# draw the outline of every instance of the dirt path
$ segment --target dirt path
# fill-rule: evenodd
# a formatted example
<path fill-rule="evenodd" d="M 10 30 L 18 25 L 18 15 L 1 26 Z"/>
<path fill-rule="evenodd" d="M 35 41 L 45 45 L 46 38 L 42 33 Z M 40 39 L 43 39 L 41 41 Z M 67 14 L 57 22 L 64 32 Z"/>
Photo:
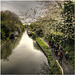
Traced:
<path fill-rule="evenodd" d="M 74 69 L 70 64 L 68 61 L 67 64 L 64 56 L 63 55 L 62 66 L 63 70 L 65 75 L 67 74 L 74 75 Z M 52 52 L 52 56 L 55 62 L 57 59 L 58 61 L 58 57 L 55 56 L 54 52 Z M 41 38 L 48 46 L 49 48 L 48 41 L 45 40 Z M 51 50 L 51 49 L 50 48 L 50 50 Z"/>

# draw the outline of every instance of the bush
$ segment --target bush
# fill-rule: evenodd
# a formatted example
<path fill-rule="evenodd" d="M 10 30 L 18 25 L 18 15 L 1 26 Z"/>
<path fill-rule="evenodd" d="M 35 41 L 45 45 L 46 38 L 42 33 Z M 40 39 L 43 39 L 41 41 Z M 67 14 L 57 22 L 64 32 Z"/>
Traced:
<path fill-rule="evenodd" d="M 74 68 L 74 49 L 72 47 L 68 46 L 66 46 L 63 50 L 65 56 L 65 52 L 68 51 L 69 55 L 70 59 L 69 57 L 69 61 Z"/>
<path fill-rule="evenodd" d="M 1 40 L 3 40 L 3 41 L 8 39 L 9 38 L 11 33 L 15 31 L 21 32 L 20 31 L 24 30 L 23 27 L 24 27 L 21 22 L 18 16 L 15 14 L 9 11 L 2 11 L 1 14 Z M 2 41 L 2 43 L 3 43 L 3 42 Z"/>
<path fill-rule="evenodd" d="M 36 37 L 32 32 L 32 37 L 35 41 Z"/>

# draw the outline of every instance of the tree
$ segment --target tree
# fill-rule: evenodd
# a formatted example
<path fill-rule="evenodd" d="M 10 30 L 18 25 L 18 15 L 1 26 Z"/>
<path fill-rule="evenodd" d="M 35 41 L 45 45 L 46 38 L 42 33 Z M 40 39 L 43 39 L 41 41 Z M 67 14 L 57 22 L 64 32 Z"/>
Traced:
<path fill-rule="evenodd" d="M 74 38 L 74 23 L 73 25 L 74 19 L 74 5 L 72 1 L 65 1 L 64 4 L 63 16 L 64 18 L 64 29 L 65 39 L 66 39 L 68 43 L 75 43 L 73 42 Z"/>

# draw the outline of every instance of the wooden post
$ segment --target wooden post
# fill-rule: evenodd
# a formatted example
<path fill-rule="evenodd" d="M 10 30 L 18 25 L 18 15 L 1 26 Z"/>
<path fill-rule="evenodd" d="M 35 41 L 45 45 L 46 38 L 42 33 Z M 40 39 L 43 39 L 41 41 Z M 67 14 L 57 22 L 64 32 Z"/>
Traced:
<path fill-rule="evenodd" d="M 60 68 L 62 73 L 62 75 L 64 75 L 63 69 L 59 63 L 57 59 L 56 62 Z"/>

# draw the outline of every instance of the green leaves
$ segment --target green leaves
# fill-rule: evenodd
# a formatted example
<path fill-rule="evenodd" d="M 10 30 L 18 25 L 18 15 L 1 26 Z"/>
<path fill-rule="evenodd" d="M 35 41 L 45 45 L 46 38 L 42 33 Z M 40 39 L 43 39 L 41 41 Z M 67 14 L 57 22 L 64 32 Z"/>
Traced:
<path fill-rule="evenodd" d="M 20 32 L 23 28 L 21 21 L 20 21 L 18 16 L 15 14 L 9 11 L 1 11 L 1 38 L 4 42 L 5 39 L 6 41 L 8 37 L 9 38 L 11 33 L 15 31 L 16 31 Z"/>
<path fill-rule="evenodd" d="M 70 39 L 74 39 L 70 36 L 74 36 L 74 34 L 72 33 L 74 33 L 73 20 L 74 16 L 73 18 L 74 14 L 74 5 L 72 1 L 65 1 L 64 4 L 64 8 L 63 13 L 64 11 L 63 15 L 65 24 L 64 25 L 65 29 L 65 33 L 64 33 L 66 36 L 67 40 Z"/>

